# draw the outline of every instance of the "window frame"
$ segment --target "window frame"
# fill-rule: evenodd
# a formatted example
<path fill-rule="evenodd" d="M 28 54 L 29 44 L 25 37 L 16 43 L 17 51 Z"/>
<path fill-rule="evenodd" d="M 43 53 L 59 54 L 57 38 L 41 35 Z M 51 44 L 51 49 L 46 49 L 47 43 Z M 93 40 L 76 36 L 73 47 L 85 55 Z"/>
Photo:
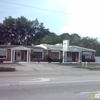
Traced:
<path fill-rule="evenodd" d="M 0 49 L 0 51 L 6 51 L 5 57 L 6 56 L 5 58 L 1 58 L 1 57 L 0 58 L 1 59 L 7 59 L 7 53 L 7 49 Z M 1 54 L 0 56 L 3 56 Z"/>
<path fill-rule="evenodd" d="M 44 59 L 43 58 L 43 52 L 41 51 L 35 51 L 33 52 L 34 56 L 33 58 L 35 59 Z M 35 53 L 41 53 L 41 55 L 42 53 L 41 58 L 40 57 L 39 55 L 39 58 L 35 58 Z"/>
<path fill-rule="evenodd" d="M 67 53 L 67 58 L 72 58 L 72 53 L 68 52 Z"/>
<path fill-rule="evenodd" d="M 59 59 L 60 55 L 60 53 L 58 52 L 51 52 L 51 58 L 54 59 Z M 52 53 L 58 53 L 58 58 L 56 58 L 52 57 Z"/>

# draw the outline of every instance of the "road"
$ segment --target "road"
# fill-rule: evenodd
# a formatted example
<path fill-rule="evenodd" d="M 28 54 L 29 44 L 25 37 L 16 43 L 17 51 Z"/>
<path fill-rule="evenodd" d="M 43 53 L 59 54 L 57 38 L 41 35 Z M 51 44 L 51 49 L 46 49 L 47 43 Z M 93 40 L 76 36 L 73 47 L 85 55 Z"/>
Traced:
<path fill-rule="evenodd" d="M 6 72 L 0 73 L 0 100 L 93 100 L 91 97 L 93 92 L 96 91 L 100 91 L 100 71 L 96 71 L 82 70 L 79 71 L 75 70 L 57 70 L 53 71 L 41 71 L 15 72 Z M 100 98 L 98 99 L 95 100 L 99 100 Z"/>

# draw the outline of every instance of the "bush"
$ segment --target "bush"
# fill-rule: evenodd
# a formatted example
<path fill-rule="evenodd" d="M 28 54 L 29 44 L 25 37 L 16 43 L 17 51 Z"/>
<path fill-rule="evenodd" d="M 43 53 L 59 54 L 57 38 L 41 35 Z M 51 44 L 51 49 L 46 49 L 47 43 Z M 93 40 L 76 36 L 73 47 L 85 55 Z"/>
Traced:
<path fill-rule="evenodd" d="M 33 59 L 35 56 L 33 52 L 31 53 L 30 54 L 30 58 L 32 62 L 33 60 Z"/>
<path fill-rule="evenodd" d="M 47 54 L 45 55 L 44 56 L 44 61 L 52 62 L 50 61 L 52 61 L 51 57 Z"/>
<path fill-rule="evenodd" d="M 5 67 L 0 67 L 0 72 L 6 72 L 11 71 L 15 71 L 15 68 L 11 68 Z"/>
<path fill-rule="evenodd" d="M 63 56 L 60 57 L 60 62 L 64 61 L 63 60 Z"/>
<path fill-rule="evenodd" d="M 58 59 L 52 59 L 52 62 L 62 62 L 62 58 Z"/>
<path fill-rule="evenodd" d="M 95 62 L 95 59 L 86 59 L 82 60 L 82 62 L 87 62 L 85 61 L 90 62 Z"/>

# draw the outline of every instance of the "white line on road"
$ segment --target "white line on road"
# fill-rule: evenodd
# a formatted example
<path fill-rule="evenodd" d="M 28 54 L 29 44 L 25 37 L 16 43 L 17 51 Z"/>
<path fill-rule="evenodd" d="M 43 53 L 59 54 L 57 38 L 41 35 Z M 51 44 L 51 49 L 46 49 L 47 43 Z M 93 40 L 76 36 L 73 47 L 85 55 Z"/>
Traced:
<path fill-rule="evenodd" d="M 35 78 L 37 79 L 32 79 L 32 82 L 31 80 L 29 81 L 21 81 L 18 83 L 27 83 L 40 82 L 47 82 L 51 80 L 48 78 Z"/>
<path fill-rule="evenodd" d="M 89 91 L 91 92 L 78 92 L 81 94 L 89 94 L 95 92 L 93 91 Z M 100 91 L 95 91 L 96 92 L 100 92 Z"/>
<path fill-rule="evenodd" d="M 0 86 L 11 86 L 20 85 L 18 83 L 16 84 L 0 84 Z"/>
<path fill-rule="evenodd" d="M 42 81 L 40 80 L 36 81 L 32 80 L 30 81 L 20 81 L 17 83 L 15 83 L 3 84 L 4 83 L 0 84 L 0 86 L 9 86 L 22 85 L 33 85 L 46 84 L 62 84 L 67 83 L 65 84 L 70 83 L 85 83 L 88 82 L 86 83 L 91 82 L 100 82 L 100 80 L 86 80 L 72 81 L 52 81 L 48 80 L 50 81 L 46 80 L 44 81 L 43 79 Z M 82 94 L 86 93 L 86 92 L 79 92 Z M 88 93 L 90 92 L 87 92 L 87 94 Z"/>
<path fill-rule="evenodd" d="M 19 84 L 60 84 L 63 83 L 61 84 L 66 83 L 78 83 L 91 82 L 100 82 L 100 80 L 81 80 L 77 81 L 51 81 L 53 82 L 49 81 L 20 81 Z"/>

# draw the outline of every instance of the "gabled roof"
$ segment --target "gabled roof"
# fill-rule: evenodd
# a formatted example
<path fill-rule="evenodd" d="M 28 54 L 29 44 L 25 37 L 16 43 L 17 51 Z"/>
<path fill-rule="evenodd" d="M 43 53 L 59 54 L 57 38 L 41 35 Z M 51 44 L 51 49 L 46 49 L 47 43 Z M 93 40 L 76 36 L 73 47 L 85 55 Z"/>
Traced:
<path fill-rule="evenodd" d="M 61 44 L 52 45 L 46 44 L 42 44 L 34 46 L 37 47 L 41 47 L 48 50 L 63 50 L 63 45 Z M 71 52 L 69 51 L 74 52 L 87 51 L 97 52 L 95 50 L 87 48 L 76 46 L 69 46 L 69 50 L 67 51 Z"/>

